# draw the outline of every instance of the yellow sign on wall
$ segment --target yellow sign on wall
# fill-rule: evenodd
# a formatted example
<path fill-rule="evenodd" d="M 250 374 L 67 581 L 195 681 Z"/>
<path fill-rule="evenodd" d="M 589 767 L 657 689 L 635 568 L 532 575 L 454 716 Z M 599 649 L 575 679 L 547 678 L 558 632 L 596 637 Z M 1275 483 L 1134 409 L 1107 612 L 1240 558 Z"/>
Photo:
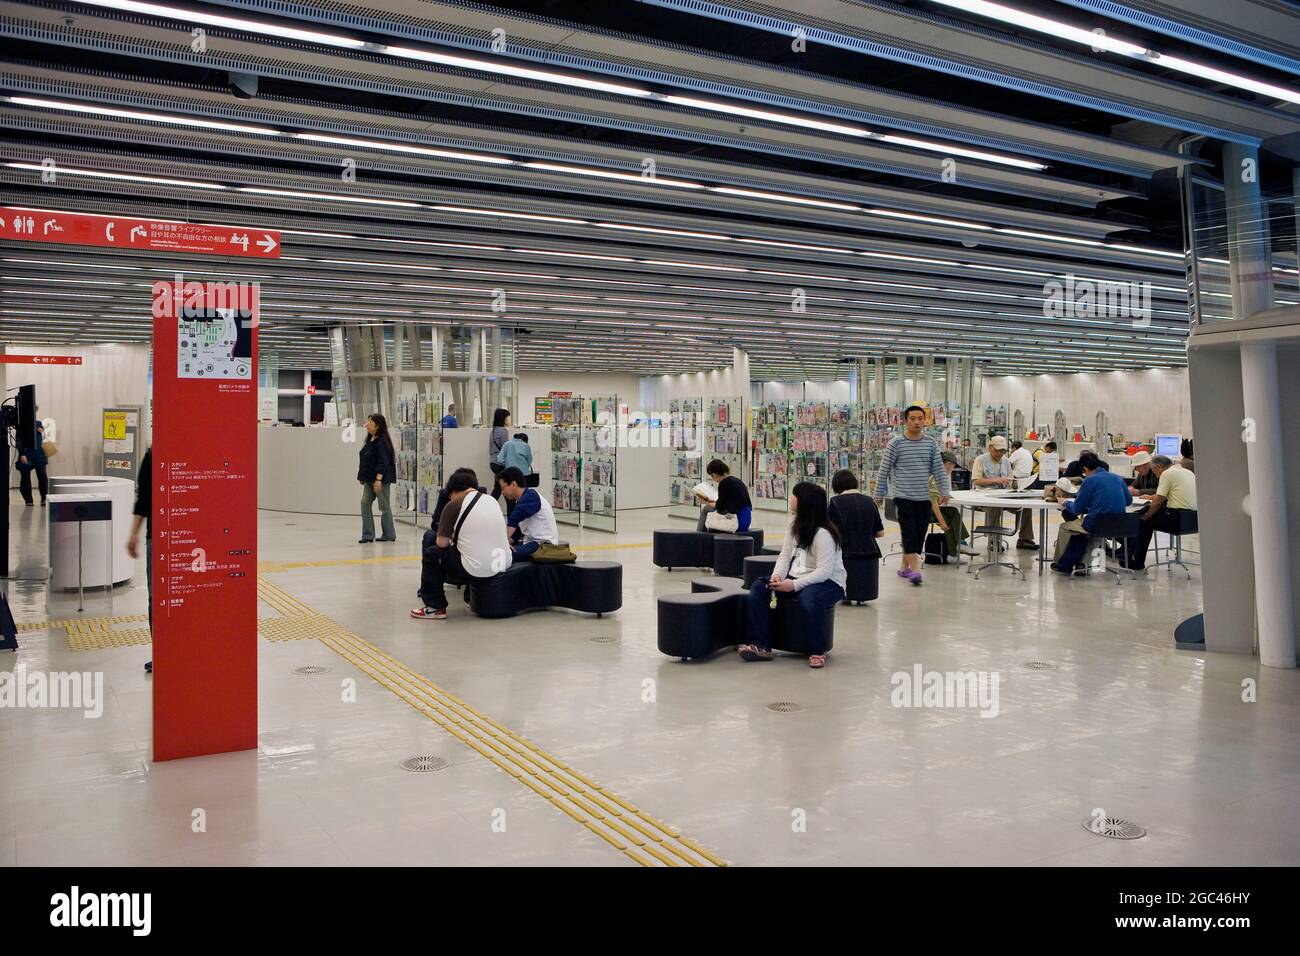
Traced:
<path fill-rule="evenodd" d="M 125 439 L 127 435 L 127 411 L 103 411 L 103 438 L 118 440 Z"/>

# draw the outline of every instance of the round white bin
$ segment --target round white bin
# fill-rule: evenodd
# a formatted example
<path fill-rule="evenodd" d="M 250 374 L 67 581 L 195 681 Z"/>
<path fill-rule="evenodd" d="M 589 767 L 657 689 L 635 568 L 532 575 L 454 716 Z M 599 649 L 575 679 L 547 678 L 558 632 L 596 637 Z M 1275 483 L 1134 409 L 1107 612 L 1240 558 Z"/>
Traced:
<path fill-rule="evenodd" d="M 134 482 L 125 478 L 101 476 L 51 476 L 47 526 L 50 568 L 50 587 L 62 589 L 78 588 L 78 526 L 76 521 L 51 521 L 48 514 L 56 503 L 109 499 L 112 510 L 112 521 L 86 521 L 81 526 L 81 583 L 87 588 L 108 586 L 130 580 L 136 566 L 126 549 L 132 521 L 135 493 Z M 110 526 L 112 555 L 110 568 Z"/>

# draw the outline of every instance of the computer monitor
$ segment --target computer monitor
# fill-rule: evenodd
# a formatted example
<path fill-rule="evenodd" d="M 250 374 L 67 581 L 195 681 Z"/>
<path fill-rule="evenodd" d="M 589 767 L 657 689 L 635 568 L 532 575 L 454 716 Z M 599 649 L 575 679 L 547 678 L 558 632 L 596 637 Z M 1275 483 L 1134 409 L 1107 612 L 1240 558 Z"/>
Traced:
<path fill-rule="evenodd" d="M 1163 455 L 1172 459 L 1178 459 L 1181 455 L 1181 434 L 1155 434 L 1155 454 Z"/>

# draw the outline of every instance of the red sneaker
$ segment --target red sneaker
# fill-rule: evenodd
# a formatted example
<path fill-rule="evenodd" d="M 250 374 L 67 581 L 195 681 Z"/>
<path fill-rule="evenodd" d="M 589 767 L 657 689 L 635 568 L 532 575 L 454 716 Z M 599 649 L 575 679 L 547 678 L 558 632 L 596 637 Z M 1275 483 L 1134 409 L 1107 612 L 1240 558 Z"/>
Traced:
<path fill-rule="evenodd" d="M 425 606 L 414 609 L 409 613 L 411 617 L 416 619 L 447 620 L 447 609 L 436 609 Z"/>

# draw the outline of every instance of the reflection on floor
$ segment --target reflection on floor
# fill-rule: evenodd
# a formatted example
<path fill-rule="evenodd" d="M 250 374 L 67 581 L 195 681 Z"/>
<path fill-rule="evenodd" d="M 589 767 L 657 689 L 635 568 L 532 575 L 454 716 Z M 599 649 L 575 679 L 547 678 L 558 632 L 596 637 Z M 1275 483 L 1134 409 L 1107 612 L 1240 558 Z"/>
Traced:
<path fill-rule="evenodd" d="M 930 568 L 920 589 L 899 582 L 888 564 L 878 603 L 837 611 L 836 644 L 825 672 L 788 657 L 757 667 L 727 654 L 687 665 L 657 653 L 654 597 L 687 588 L 694 572 L 653 569 L 648 544 L 653 527 L 689 525 L 659 509 L 620 513 L 618 535 L 563 529 L 574 544 L 625 565 L 624 608 L 603 619 L 549 611 L 498 622 L 472 618 L 456 598 L 447 622 L 414 621 L 418 534 L 401 525 L 396 544 L 357 546 L 354 519 L 262 513 L 263 618 L 273 621 L 260 645 L 260 748 L 254 752 L 156 764 L 150 761 L 150 679 L 141 670 L 150 648 L 125 641 L 74 640 L 83 629 L 23 630 L 18 654 L 0 654 L 0 669 L 102 672 L 106 695 L 102 717 L 88 720 L 80 710 L 0 708 L 0 864 L 661 864 L 636 841 L 674 862 L 760 864 L 1294 864 L 1300 861 L 1300 752 L 1292 737 L 1300 714 L 1300 674 L 1258 668 L 1254 659 L 1174 651 L 1172 626 L 1200 608 L 1199 575 L 1161 569 L 1138 580 L 1039 578 L 1023 553 L 1026 581 L 992 568 L 977 581 L 957 567 Z M 139 630 L 144 587 L 87 593 L 85 614 L 76 614 L 76 593 L 47 595 L 44 581 L 12 580 L 5 587 L 19 622 L 125 618 L 98 631 Z M 898 706 L 900 681 L 919 672 L 982 672 L 999 680 L 995 708 Z M 429 714 L 370 672 L 379 659 L 420 687 L 435 686 L 460 703 L 447 711 L 500 730 L 465 742 Z M 565 804 L 492 761 L 523 740 L 537 747 L 581 804 Z M 13 544 L 20 568 L 44 563 L 44 515 L 15 503 Z M 1096 809 L 1146 826 L 1144 839 L 1113 842 L 1080 826 Z M 450 764 L 436 773 L 409 773 L 398 764 L 423 754 Z M 1242 702 L 1245 680 L 1257 681 L 1257 703 Z M 794 714 L 768 710 L 775 701 L 802 705 Z M 779 533 L 778 516 L 760 512 L 760 524 Z M 354 637 L 368 655 L 340 653 Z M 293 673 L 303 666 L 329 668 L 313 677 Z"/>

